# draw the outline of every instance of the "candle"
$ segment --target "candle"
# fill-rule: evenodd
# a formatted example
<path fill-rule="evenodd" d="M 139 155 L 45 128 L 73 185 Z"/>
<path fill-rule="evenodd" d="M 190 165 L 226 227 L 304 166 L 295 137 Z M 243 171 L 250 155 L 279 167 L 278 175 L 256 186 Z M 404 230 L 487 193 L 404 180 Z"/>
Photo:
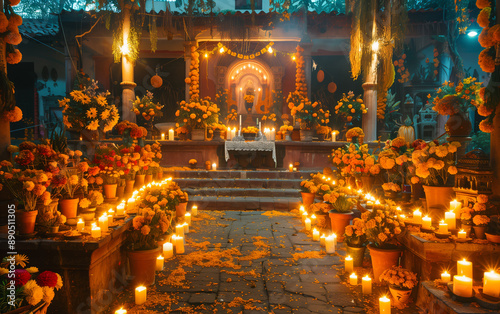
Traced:
<path fill-rule="evenodd" d="M 445 221 L 448 226 L 448 228 L 452 230 L 456 229 L 456 216 L 454 212 L 452 211 L 448 211 L 450 212 L 445 212 Z"/>
<path fill-rule="evenodd" d="M 241 130 L 242 122 L 242 117 L 240 114 L 239 119 L 239 124 Z"/>
<path fill-rule="evenodd" d="M 184 243 L 184 238 L 181 236 L 174 236 L 174 242 L 176 253 L 177 254 L 182 254 L 185 252 Z"/>
<path fill-rule="evenodd" d="M 315 227 L 313 230 L 313 241 L 318 241 L 320 240 L 320 236 L 319 229 L 318 231 Z"/>
<path fill-rule="evenodd" d="M 95 224 L 96 223 L 92 224 L 91 232 L 91 236 L 94 238 L 100 238 L 101 236 L 101 228 L 96 226 Z"/>
<path fill-rule="evenodd" d="M 299 209 L 302 214 L 305 210 L 304 206 L 302 204 Z"/>
<path fill-rule="evenodd" d="M 115 314 L 127 314 L 127 310 L 123 309 L 123 307 L 115 311 Z"/>
<path fill-rule="evenodd" d="M 353 271 L 354 266 L 353 265 L 353 259 L 349 254 L 345 259 L 345 271 L 348 273 L 352 273 Z"/>
<path fill-rule="evenodd" d="M 125 203 L 123 202 L 119 204 L 116 208 L 116 216 L 122 216 L 124 215 L 125 207 Z"/>
<path fill-rule="evenodd" d="M 259 130 L 260 132 L 261 130 L 261 122 L 258 122 Z"/>
<path fill-rule="evenodd" d="M 195 205 L 193 205 L 191 209 L 191 212 L 193 216 L 197 216 L 198 214 L 198 207 Z"/>
<path fill-rule="evenodd" d="M 421 224 L 422 222 L 422 214 L 419 209 L 416 209 L 413 213 L 413 223 L 417 224 Z"/>
<path fill-rule="evenodd" d="M 365 294 L 371 294 L 372 292 L 372 279 L 367 275 L 364 277 L 362 277 L 362 293 Z"/>
<path fill-rule="evenodd" d="M 460 202 L 455 199 L 456 200 L 450 201 L 450 212 L 455 212 L 460 209 L 461 209 L 461 202 Z"/>
<path fill-rule="evenodd" d="M 326 253 L 330 254 L 335 253 L 335 249 L 336 235 L 334 234 L 331 235 L 325 238 L 325 241 Z"/>
<path fill-rule="evenodd" d="M 306 218 L 305 221 L 305 228 L 307 231 L 311 230 L 311 220 L 310 218 Z"/>
<path fill-rule="evenodd" d="M 173 257 L 173 244 L 169 242 L 167 242 L 163 244 L 163 254 L 164 258 L 168 259 L 172 257 Z"/>
<path fill-rule="evenodd" d="M 185 222 L 190 226 L 191 226 L 191 213 L 186 213 L 184 217 Z"/>
<path fill-rule="evenodd" d="M 305 223 L 306 218 L 307 220 L 308 213 L 304 211 L 302 214 L 302 222 Z"/>
<path fill-rule="evenodd" d="M 161 140 L 165 140 L 165 133 L 161 133 Z"/>
<path fill-rule="evenodd" d="M 379 306 L 380 314 L 390 314 L 391 312 L 391 303 L 390 299 L 385 296 L 384 296 L 380 298 L 379 299 Z"/>
<path fill-rule="evenodd" d="M 325 241 L 326 237 L 325 234 L 322 234 L 320 237 L 320 246 L 325 246 Z"/>
<path fill-rule="evenodd" d="M 181 237 L 184 236 L 184 226 L 179 224 L 177 225 L 176 226 L 176 234 Z"/>
<path fill-rule="evenodd" d="M 216 163 L 212 163 L 212 170 L 215 170 L 213 171 L 217 170 L 216 167 L 217 169 L 217 164 Z"/>
<path fill-rule="evenodd" d="M 185 223 L 181 226 L 185 227 L 182 229 L 184 229 L 184 233 L 187 234 L 189 233 L 189 224 L 187 222 L 183 222 Z"/>
<path fill-rule="evenodd" d="M 441 279 L 444 283 L 448 283 L 449 282 L 451 277 L 450 278 L 450 274 L 446 271 L 441 274 Z"/>
<path fill-rule="evenodd" d="M 473 292 L 472 288 L 473 284 L 472 278 L 465 276 L 463 276 L 455 275 L 453 279 L 453 293 L 458 296 L 465 297 L 472 297 L 472 292 Z"/>
<path fill-rule="evenodd" d="M 336 136 L 337 132 L 335 131 L 333 131 L 332 134 L 332 142 L 336 142 Z"/>
<path fill-rule="evenodd" d="M 156 271 L 162 271 L 164 266 L 164 257 L 160 255 L 160 256 L 157 257 L 156 264 Z"/>
<path fill-rule="evenodd" d="M 99 219 L 99 227 L 100 227 L 102 232 L 104 232 L 108 231 L 108 219 L 107 215 L 103 214 Z"/>
<path fill-rule="evenodd" d="M 175 130 L 171 129 L 169 131 L 169 141 L 174 141 L 174 131 Z"/>
<path fill-rule="evenodd" d="M 289 171 L 292 172 L 293 172 L 293 168 L 294 168 L 292 163 L 290 163 L 289 166 Z"/>
<path fill-rule="evenodd" d="M 271 130 L 271 140 L 274 141 L 275 141 L 276 135 L 276 130 L 277 129 L 273 128 Z"/>
<path fill-rule="evenodd" d="M 357 285 L 357 275 L 354 273 L 352 273 L 349 277 L 350 286 L 351 285 Z"/>
<path fill-rule="evenodd" d="M 448 232 L 448 225 L 443 219 L 439 224 L 439 228 L 438 232 L 442 234 L 447 234 Z"/>
<path fill-rule="evenodd" d="M 236 129 L 238 128 L 234 127 L 231 133 L 233 133 L 231 135 L 231 139 L 233 139 L 236 135 Z"/>
<path fill-rule="evenodd" d="M 431 229 L 432 223 L 432 219 L 430 217 L 426 216 L 422 218 L 422 228 L 427 229 Z"/>
<path fill-rule="evenodd" d="M 493 297 L 498 298 L 500 297 L 500 274 L 496 273 L 493 269 L 489 272 L 485 272 L 484 274 L 484 278 L 483 293 L 489 295 Z"/>
<path fill-rule="evenodd" d="M 473 267 L 472 262 L 467 261 L 465 258 L 461 261 L 457 261 L 457 274 L 460 276 L 465 276 L 471 278 L 473 277 Z"/>
<path fill-rule="evenodd" d="M 136 305 L 140 305 L 146 302 L 147 290 L 148 289 L 144 286 L 138 286 L 135 290 L 135 303 Z"/>
<path fill-rule="evenodd" d="M 317 218 L 314 213 L 313 215 L 312 213 L 311 218 L 311 223 L 314 224 L 316 223 Z"/>
<path fill-rule="evenodd" d="M 84 229 L 85 224 L 81 218 L 80 218 L 77 223 L 77 231 L 82 232 Z"/>
<path fill-rule="evenodd" d="M 460 239 L 465 239 L 467 236 L 467 232 L 465 230 L 461 229 L 457 234 L 457 237 Z"/>
<path fill-rule="evenodd" d="M 292 171 L 295 172 L 297 171 L 297 168 L 295 166 Z"/>

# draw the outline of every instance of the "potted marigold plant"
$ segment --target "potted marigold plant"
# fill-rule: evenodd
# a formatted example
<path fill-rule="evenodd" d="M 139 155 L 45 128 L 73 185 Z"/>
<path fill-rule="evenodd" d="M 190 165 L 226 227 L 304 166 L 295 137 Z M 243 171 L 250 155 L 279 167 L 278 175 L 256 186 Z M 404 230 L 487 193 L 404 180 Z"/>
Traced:
<path fill-rule="evenodd" d="M 315 183 L 311 180 L 304 180 L 300 182 L 301 190 L 302 202 L 304 206 L 309 206 L 313 204 L 314 202 L 315 196 L 317 192 L 318 188 Z"/>
<path fill-rule="evenodd" d="M 340 99 L 335 107 L 335 114 L 342 116 L 346 122 L 345 130 L 354 123 L 358 123 L 361 121 L 362 115 L 367 113 L 367 110 L 360 95 L 356 97 L 354 93 L 351 90 L 347 95 L 344 93 L 341 99 Z"/>
<path fill-rule="evenodd" d="M 300 131 L 301 141 L 312 141 L 313 130 L 322 120 L 325 124 L 329 123 L 329 118 L 325 118 L 325 112 L 329 117 L 329 111 L 321 108 L 321 104 L 317 102 L 311 102 L 307 97 L 303 97 L 301 93 L 296 91 L 289 94 L 287 100 L 288 106 L 291 111 L 291 115 L 295 117 L 297 122 L 300 123 Z"/>
<path fill-rule="evenodd" d="M 488 215 L 488 195 L 481 194 L 477 196 L 476 202 L 472 208 L 472 214 L 473 214 L 472 218 L 474 233 L 477 239 L 485 239 L 486 235 L 486 232 L 490 219 Z"/>
<path fill-rule="evenodd" d="M 112 199 L 116 198 L 116 193 L 120 176 L 120 171 L 117 162 L 122 158 L 118 153 L 116 148 L 109 145 L 101 145 L 96 148 L 96 151 L 93 163 L 101 169 L 99 174 L 103 181 L 104 194 L 107 199 Z"/>
<path fill-rule="evenodd" d="M 309 208 L 309 212 L 313 213 L 317 218 L 317 222 L 316 224 L 318 228 L 323 229 L 329 229 L 331 228 L 331 224 L 328 212 L 330 209 L 330 205 L 326 203 L 322 202 L 316 202 L 318 203 L 313 203 Z"/>
<path fill-rule="evenodd" d="M 346 226 L 348 226 L 350 222 L 353 217 L 352 209 L 355 202 L 353 198 L 348 197 L 345 192 L 344 188 L 340 188 L 338 192 L 333 192 L 328 195 L 328 197 L 324 197 L 325 202 L 331 203 L 332 208 L 329 212 L 331 222 L 331 226 L 333 233 L 337 234 L 339 241 L 343 241 Z"/>
<path fill-rule="evenodd" d="M 96 207 L 104 202 L 104 198 L 101 192 L 94 190 L 90 190 L 79 202 L 79 206 L 81 210 L 80 215 L 85 221 L 90 223 L 95 217 Z"/>
<path fill-rule="evenodd" d="M 175 113 L 177 121 L 180 125 L 184 125 L 190 127 L 191 129 L 192 140 L 205 140 L 205 130 L 206 126 L 218 121 L 219 109 L 215 103 L 211 101 L 209 97 L 202 99 L 191 99 L 189 103 L 185 101 L 181 101 L 179 110 Z"/>
<path fill-rule="evenodd" d="M 391 293 L 396 304 L 403 305 L 407 304 L 410 299 L 411 294 L 412 290 L 418 283 L 417 274 L 414 273 L 400 266 L 394 266 L 389 269 L 385 270 L 378 279 L 383 283 L 387 284 Z"/>
<path fill-rule="evenodd" d="M 359 218 L 354 218 L 352 225 L 345 226 L 344 241 L 346 244 L 346 248 L 347 254 L 353 258 L 353 262 L 355 267 L 361 267 L 363 263 L 364 255 L 367 242 L 365 230 L 365 225 L 363 220 Z"/>
<path fill-rule="evenodd" d="M 195 159 L 190 159 L 188 162 L 190 166 L 191 169 L 195 169 L 197 164 L 197 160 Z"/>
<path fill-rule="evenodd" d="M 142 98 L 136 97 L 136 99 L 133 103 L 133 112 L 138 116 L 142 116 L 145 120 L 148 126 L 150 137 L 152 136 L 153 126 L 153 122 L 156 117 L 162 117 L 163 115 L 162 108 L 165 106 L 153 102 L 153 95 L 150 91 L 146 91 L 148 92 Z"/>

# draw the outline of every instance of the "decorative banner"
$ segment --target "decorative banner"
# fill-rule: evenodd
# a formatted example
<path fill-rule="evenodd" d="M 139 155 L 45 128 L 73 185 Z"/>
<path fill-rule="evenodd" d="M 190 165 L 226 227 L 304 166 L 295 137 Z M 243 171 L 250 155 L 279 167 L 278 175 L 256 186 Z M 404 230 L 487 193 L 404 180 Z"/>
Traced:
<path fill-rule="evenodd" d="M 331 81 L 328 85 L 328 91 L 333 94 L 337 90 L 337 86 L 336 83 L 332 82 Z"/>
<path fill-rule="evenodd" d="M 250 59 L 254 59 L 254 58 L 266 53 L 266 52 L 273 53 L 273 51 L 272 47 L 274 44 L 274 42 L 271 42 L 259 51 L 253 54 L 246 55 L 244 54 L 240 54 L 227 48 L 225 45 L 219 42 L 218 45 L 218 49 L 220 53 L 227 53 L 227 54 L 237 58 L 246 60 Z"/>
<path fill-rule="evenodd" d="M 324 71 L 323 70 L 319 70 L 317 74 L 317 80 L 319 83 L 323 82 L 325 75 Z"/>

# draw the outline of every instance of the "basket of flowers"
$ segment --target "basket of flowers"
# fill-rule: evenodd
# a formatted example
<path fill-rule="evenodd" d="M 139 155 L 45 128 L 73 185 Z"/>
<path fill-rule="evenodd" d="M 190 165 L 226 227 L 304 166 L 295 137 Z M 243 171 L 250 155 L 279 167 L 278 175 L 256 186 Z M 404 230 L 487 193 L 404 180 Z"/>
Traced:
<path fill-rule="evenodd" d="M 246 141 L 247 140 L 255 140 L 255 138 L 259 130 L 257 127 L 250 126 L 242 129 L 242 133 Z"/>

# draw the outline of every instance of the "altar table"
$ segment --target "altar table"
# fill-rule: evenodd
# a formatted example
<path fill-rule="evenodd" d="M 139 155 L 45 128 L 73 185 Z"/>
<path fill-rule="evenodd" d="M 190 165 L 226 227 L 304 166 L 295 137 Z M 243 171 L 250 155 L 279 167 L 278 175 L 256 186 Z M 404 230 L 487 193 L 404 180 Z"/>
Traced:
<path fill-rule="evenodd" d="M 229 151 L 246 151 L 250 152 L 261 151 L 268 151 L 272 152 L 272 158 L 276 166 L 277 165 L 276 148 L 275 142 L 271 141 L 225 141 L 225 145 L 224 149 L 225 153 L 225 160 L 228 161 L 230 156 L 229 155 Z"/>

